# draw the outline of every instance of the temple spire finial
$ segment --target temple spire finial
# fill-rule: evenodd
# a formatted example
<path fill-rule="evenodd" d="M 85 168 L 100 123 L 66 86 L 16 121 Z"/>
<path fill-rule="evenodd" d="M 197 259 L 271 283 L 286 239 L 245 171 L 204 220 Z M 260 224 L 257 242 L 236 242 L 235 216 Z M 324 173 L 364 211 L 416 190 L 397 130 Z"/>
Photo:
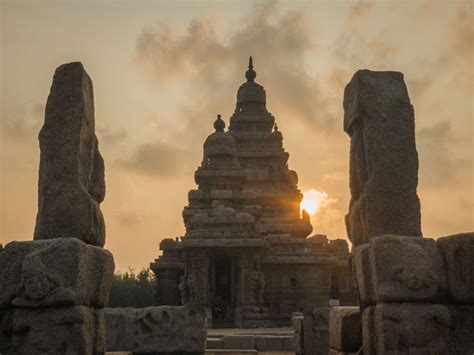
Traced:
<path fill-rule="evenodd" d="M 221 119 L 221 115 L 219 114 L 218 113 L 216 121 L 214 123 L 214 127 L 216 131 L 217 132 L 224 132 L 225 124 L 225 122 Z"/>
<path fill-rule="evenodd" d="M 253 82 L 256 77 L 256 73 L 253 69 L 253 60 L 251 55 L 249 58 L 249 62 L 248 69 L 245 75 L 247 79 L 247 81 L 252 82 Z"/>

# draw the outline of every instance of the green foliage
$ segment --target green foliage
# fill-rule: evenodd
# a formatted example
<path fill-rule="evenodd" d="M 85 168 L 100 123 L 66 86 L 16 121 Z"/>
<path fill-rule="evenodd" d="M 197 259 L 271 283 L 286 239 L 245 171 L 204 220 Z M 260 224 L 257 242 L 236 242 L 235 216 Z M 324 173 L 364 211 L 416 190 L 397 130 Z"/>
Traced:
<path fill-rule="evenodd" d="M 127 272 L 115 274 L 112 284 L 109 301 L 109 307 L 131 307 L 138 308 L 152 306 L 154 305 L 154 300 L 153 291 L 155 284 L 155 277 L 153 273 L 150 269 L 143 269 L 137 274 L 135 274 L 133 269 L 129 269 Z"/>

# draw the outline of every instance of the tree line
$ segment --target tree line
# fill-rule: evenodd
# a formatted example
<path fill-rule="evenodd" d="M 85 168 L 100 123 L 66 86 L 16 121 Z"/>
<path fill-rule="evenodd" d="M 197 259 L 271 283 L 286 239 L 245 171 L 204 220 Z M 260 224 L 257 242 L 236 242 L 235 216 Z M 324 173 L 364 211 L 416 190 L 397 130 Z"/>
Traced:
<path fill-rule="evenodd" d="M 132 268 L 123 273 L 121 272 L 115 274 L 112 282 L 112 286 L 110 292 L 109 307 L 128 307 L 141 308 L 155 305 L 154 297 L 155 277 L 154 273 L 148 268 L 143 268 L 137 275 Z"/>

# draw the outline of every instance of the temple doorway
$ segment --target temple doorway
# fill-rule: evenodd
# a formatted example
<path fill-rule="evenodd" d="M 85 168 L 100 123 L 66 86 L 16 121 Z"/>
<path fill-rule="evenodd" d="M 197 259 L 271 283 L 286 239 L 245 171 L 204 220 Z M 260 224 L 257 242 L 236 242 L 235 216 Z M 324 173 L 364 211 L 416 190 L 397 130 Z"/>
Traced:
<path fill-rule="evenodd" d="M 211 259 L 211 272 L 212 288 L 211 296 L 212 304 L 213 322 L 227 322 L 233 320 L 234 310 L 234 291 L 233 262 L 232 257 L 225 255 L 217 255 Z"/>

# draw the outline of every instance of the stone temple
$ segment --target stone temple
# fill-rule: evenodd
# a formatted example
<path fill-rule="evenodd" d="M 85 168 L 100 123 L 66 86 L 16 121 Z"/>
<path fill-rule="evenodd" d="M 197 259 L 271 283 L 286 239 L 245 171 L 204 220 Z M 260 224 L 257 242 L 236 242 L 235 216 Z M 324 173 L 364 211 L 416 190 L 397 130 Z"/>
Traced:
<path fill-rule="evenodd" d="M 272 114 L 266 109 L 266 90 L 255 81 L 256 76 L 251 56 L 245 81 L 238 89 L 236 106 L 227 131 L 219 114 L 214 124 L 215 132 L 208 136 L 204 144 L 203 160 L 195 173 L 197 188 L 188 193 L 189 204 L 182 210 L 186 233 L 183 237 L 163 240 L 160 245 L 163 254 L 150 265 L 157 277 L 156 296 L 159 305 L 199 304 L 205 307 L 214 327 L 229 326 L 242 326 L 289 325 L 292 312 L 304 311 L 309 306 L 327 306 L 331 298 L 342 304 L 352 304 L 354 300 L 349 262 L 349 250 L 345 240 L 330 240 L 324 235 L 309 236 L 313 230 L 307 212 L 299 212 L 302 194 L 298 188 L 298 174 L 288 167 L 289 154 L 283 147 L 283 137 Z"/>

